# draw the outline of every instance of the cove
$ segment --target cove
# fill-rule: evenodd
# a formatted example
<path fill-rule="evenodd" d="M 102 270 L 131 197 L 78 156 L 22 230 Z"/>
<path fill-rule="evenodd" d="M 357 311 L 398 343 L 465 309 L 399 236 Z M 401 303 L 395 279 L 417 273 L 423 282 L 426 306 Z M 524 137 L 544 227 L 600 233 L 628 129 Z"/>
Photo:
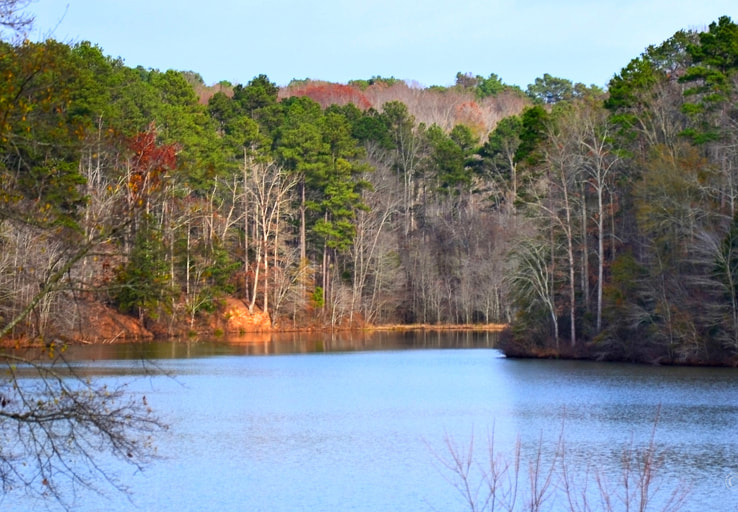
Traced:
<path fill-rule="evenodd" d="M 660 455 L 659 482 L 664 490 L 687 489 L 685 511 L 732 510 L 738 507 L 738 490 L 732 486 L 738 483 L 738 372 L 725 368 L 683 368 L 569 361 L 509 360 L 494 348 L 494 339 L 487 333 L 397 334 L 355 338 L 296 337 L 280 341 L 194 342 L 74 347 L 69 354 L 77 368 L 112 384 L 128 381 L 132 393 L 143 395 L 171 428 L 155 441 L 161 458 L 141 473 L 124 467 L 121 479 L 132 489 L 130 500 L 114 492 L 104 496 L 82 493 L 75 497 L 74 510 L 200 511 L 205 510 L 294 511 L 467 510 L 441 461 L 448 457 L 447 439 L 466 448 L 473 437 L 475 459 L 486 464 L 487 440 L 494 434 L 495 449 L 509 455 L 519 439 L 523 458 L 540 448 L 543 457 L 553 457 L 563 434 L 568 463 L 583 479 L 585 470 L 616 478 L 625 447 L 645 448 L 653 438 Z M 9 510 L 31 510 L 46 506 L 9 494 L 1 504 Z M 140 361 L 143 356 L 168 375 L 142 375 Z M 565 500 L 553 494 L 542 510 L 567 510 Z M 664 495 L 656 495 L 653 510 Z"/>

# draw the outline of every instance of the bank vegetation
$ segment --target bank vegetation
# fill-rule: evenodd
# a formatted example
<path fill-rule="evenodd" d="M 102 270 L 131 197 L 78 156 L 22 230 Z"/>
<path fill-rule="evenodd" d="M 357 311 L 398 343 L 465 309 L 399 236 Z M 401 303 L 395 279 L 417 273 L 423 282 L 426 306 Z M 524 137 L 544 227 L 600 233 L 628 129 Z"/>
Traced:
<path fill-rule="evenodd" d="M 259 314 L 252 329 L 351 328 L 390 324 L 458 325 L 507 324 L 504 346 L 509 355 L 553 355 L 678 363 L 733 364 L 738 346 L 738 110 L 738 27 L 724 16 L 703 32 L 680 31 L 666 41 L 648 48 L 614 76 L 606 91 L 545 74 L 523 90 L 498 78 L 459 73 L 453 86 L 426 88 L 383 76 L 341 84 L 299 79 L 281 88 L 261 74 L 245 84 L 205 84 L 196 72 L 132 68 L 91 43 L 32 42 L 6 37 L 0 49 L 0 336 L 20 339 L 86 338 L 101 317 L 131 323 L 156 336 L 227 330 L 233 318 Z M 135 337 L 136 327 L 118 329 Z"/>

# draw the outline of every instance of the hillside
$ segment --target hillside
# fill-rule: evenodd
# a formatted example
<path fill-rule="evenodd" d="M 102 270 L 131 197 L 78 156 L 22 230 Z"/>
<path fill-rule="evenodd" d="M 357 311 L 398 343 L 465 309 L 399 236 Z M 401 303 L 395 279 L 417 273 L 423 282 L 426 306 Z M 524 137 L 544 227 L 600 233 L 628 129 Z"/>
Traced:
<path fill-rule="evenodd" d="M 0 63 L 0 286 L 0 336 L 40 341 L 90 330 L 95 315 L 110 315 L 112 325 L 133 319 L 140 330 L 159 335 L 250 329 L 363 327 L 369 324 L 511 324 L 506 343 L 508 353 L 699 364 L 732 364 L 738 348 L 737 178 L 738 26 L 723 16 L 704 32 L 680 31 L 636 57 L 612 79 L 607 92 L 544 74 L 523 92 L 497 78 L 457 74 L 455 86 L 420 88 L 388 77 L 338 84 L 302 79 L 280 88 L 262 74 L 243 84 L 204 85 L 196 73 L 128 67 L 91 43 L 3 42 Z M 246 324 L 228 327 L 236 315 Z"/>
<path fill-rule="evenodd" d="M 518 88 L 505 85 L 498 81 L 494 94 L 481 92 L 479 85 L 484 84 L 485 78 L 459 74 L 455 87 L 424 87 L 400 80 L 379 78 L 352 81 L 348 85 L 315 80 L 295 80 L 287 86 L 279 88 L 278 98 L 283 99 L 295 96 L 304 96 L 316 101 L 323 109 L 333 105 L 343 106 L 353 104 L 362 110 L 373 109 L 380 112 L 385 103 L 399 101 L 406 105 L 410 114 L 420 123 L 430 126 L 436 124 L 449 133 L 458 123 L 470 127 L 480 140 L 484 140 L 501 119 L 518 114 L 533 101 Z M 218 91 L 232 97 L 233 87 L 229 84 L 205 85 L 197 74 L 193 73 L 189 81 L 195 89 L 201 103 L 206 104 Z"/>

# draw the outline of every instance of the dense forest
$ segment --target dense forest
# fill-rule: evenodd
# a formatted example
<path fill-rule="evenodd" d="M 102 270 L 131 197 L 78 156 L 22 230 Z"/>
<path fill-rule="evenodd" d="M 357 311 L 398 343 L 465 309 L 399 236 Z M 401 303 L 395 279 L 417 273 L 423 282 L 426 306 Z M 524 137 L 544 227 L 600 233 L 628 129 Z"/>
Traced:
<path fill-rule="evenodd" d="M 462 324 L 500 322 L 512 325 L 504 345 L 510 354 L 560 354 L 617 359 L 699 363 L 730 363 L 738 348 L 738 26 L 724 16 L 703 32 L 680 31 L 662 44 L 651 46 L 613 77 L 606 91 L 545 74 L 524 90 L 504 83 L 497 75 L 457 74 L 455 86 L 425 88 L 392 78 L 377 77 L 340 84 L 300 79 L 280 88 L 262 74 L 245 84 L 205 85 L 197 72 L 130 68 L 91 43 L 31 42 L 6 37 L 0 46 L 0 335 L 36 339 L 75 329 L 85 319 L 79 304 L 93 301 L 174 333 L 195 328 L 228 297 L 239 297 L 250 310 L 268 314 L 274 327 L 344 327 L 392 323 Z"/>

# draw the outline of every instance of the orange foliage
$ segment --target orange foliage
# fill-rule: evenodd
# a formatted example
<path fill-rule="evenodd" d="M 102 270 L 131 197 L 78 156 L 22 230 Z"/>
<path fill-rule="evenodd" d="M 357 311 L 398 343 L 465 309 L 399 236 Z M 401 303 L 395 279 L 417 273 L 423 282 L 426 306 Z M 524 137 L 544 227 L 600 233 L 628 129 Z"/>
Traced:
<path fill-rule="evenodd" d="M 148 130 L 137 134 L 130 139 L 128 145 L 133 152 L 128 182 L 129 189 L 136 204 L 143 204 L 145 199 L 152 193 L 160 189 L 166 172 L 175 169 L 177 162 L 177 148 L 174 144 L 163 145 L 157 144 L 157 138 L 154 126 L 152 124 Z"/>
<path fill-rule="evenodd" d="M 198 98 L 198 102 L 202 105 L 207 105 L 211 97 L 220 92 L 224 93 L 227 97 L 231 98 L 233 95 L 233 87 L 223 83 L 218 83 L 213 85 L 207 86 L 203 84 L 198 84 L 193 86 L 196 94 Z"/>
<path fill-rule="evenodd" d="M 325 108 L 331 105 L 337 105 L 341 106 L 349 104 L 353 104 L 360 109 L 365 110 L 370 108 L 372 104 L 360 90 L 354 87 L 347 85 L 334 83 L 314 81 L 308 81 L 305 85 L 291 86 L 283 90 L 281 95 L 285 97 L 296 96 L 305 96 L 312 99 Z"/>
<path fill-rule="evenodd" d="M 475 135 L 480 138 L 484 135 L 486 128 L 482 111 L 477 102 L 472 100 L 473 101 L 467 101 L 457 105 L 455 113 L 455 120 L 456 124 L 463 124 L 470 128 Z"/>

